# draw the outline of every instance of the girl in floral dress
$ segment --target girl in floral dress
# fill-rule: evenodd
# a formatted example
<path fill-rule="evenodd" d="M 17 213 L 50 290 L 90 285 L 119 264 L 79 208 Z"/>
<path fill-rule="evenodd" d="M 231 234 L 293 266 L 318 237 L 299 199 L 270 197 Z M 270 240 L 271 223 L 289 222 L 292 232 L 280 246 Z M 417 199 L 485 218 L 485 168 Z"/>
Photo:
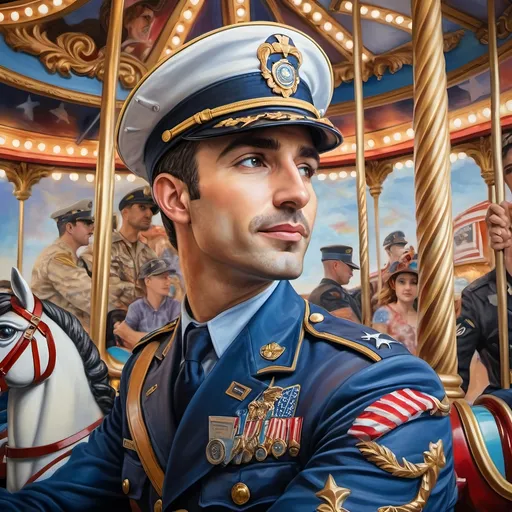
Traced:
<path fill-rule="evenodd" d="M 415 305 L 418 294 L 418 271 L 417 260 L 406 254 L 400 261 L 393 263 L 389 270 L 390 276 L 383 289 L 379 299 L 379 306 L 373 317 L 373 328 L 389 335 L 404 344 L 412 354 L 416 354 L 417 344 L 417 313 Z"/>

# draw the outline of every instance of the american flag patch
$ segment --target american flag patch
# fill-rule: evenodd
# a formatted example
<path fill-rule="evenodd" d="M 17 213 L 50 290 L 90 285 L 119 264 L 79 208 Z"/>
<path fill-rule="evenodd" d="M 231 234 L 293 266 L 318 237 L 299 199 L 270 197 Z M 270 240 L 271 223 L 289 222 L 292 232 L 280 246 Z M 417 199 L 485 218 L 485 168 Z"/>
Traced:
<path fill-rule="evenodd" d="M 432 411 L 431 414 L 435 413 L 438 409 L 438 405 L 439 401 L 430 395 L 407 388 L 398 390 L 384 396 L 366 408 L 356 419 L 347 433 L 358 438 L 362 441 L 371 441 L 376 439 L 405 423 L 417 418 L 426 411 Z"/>

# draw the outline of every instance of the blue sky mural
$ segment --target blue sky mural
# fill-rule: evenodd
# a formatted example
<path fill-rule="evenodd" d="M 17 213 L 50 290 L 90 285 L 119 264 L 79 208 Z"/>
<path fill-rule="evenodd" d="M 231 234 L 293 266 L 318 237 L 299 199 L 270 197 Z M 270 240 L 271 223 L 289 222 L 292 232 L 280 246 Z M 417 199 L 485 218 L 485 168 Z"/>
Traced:
<path fill-rule="evenodd" d="M 355 261 L 359 260 L 358 247 L 357 209 L 354 177 L 348 172 L 347 177 L 321 181 L 315 178 L 314 185 L 319 201 L 317 220 L 311 243 L 306 255 L 303 275 L 293 283 L 299 293 L 308 293 L 317 285 L 322 276 L 322 266 L 320 260 L 320 246 L 334 244 L 344 244 L 353 246 L 355 250 Z M 78 181 L 72 181 L 64 173 L 59 181 L 49 178 L 44 179 L 34 187 L 32 197 L 26 202 L 25 225 L 24 276 L 30 279 L 32 267 L 38 254 L 58 236 L 55 224 L 50 218 L 52 212 L 66 205 L 83 198 L 94 198 L 94 183 L 88 182 L 83 174 L 79 175 Z M 413 169 L 405 166 L 401 170 L 396 169 L 386 180 L 380 199 L 380 216 L 381 242 L 389 232 L 400 229 L 404 231 L 410 244 L 417 248 L 415 229 L 415 214 Z M 487 188 L 480 175 L 480 170 L 472 159 L 456 160 L 452 167 L 453 217 L 487 198 Z M 4 179 L 0 179 L 0 202 L 2 206 L 3 218 L 0 224 L 0 239 L 2 246 L 0 254 L 0 279 L 9 279 L 10 268 L 16 264 L 17 227 L 18 223 L 18 204 L 12 193 L 12 185 Z M 370 265 L 371 271 L 377 270 L 373 215 L 373 198 L 368 194 Z M 122 196 L 130 190 L 145 184 L 140 178 L 130 183 L 124 175 L 121 180 L 116 181 L 114 209 L 117 213 L 117 205 Z M 359 273 L 355 272 L 351 286 L 359 285 Z M 386 261 L 386 254 L 382 248 L 382 262 Z M 157 215 L 155 223 L 162 224 Z"/>

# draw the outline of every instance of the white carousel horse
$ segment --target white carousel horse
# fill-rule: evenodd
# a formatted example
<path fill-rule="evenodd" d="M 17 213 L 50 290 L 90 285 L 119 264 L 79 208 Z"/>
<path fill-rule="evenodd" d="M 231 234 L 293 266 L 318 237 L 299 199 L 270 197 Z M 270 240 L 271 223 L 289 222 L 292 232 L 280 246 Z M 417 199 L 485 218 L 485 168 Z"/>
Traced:
<path fill-rule="evenodd" d="M 9 388 L 8 407 L 8 439 L 6 448 L 7 466 L 7 489 L 14 492 L 28 483 L 47 478 L 66 462 L 72 449 L 76 444 L 87 441 L 89 434 L 101 423 L 103 416 L 112 408 L 115 392 L 108 384 L 108 371 L 92 341 L 74 316 L 51 303 L 41 301 L 35 297 L 17 269 L 13 268 L 11 275 L 13 295 L 0 293 L 0 391 L 4 392 Z"/>

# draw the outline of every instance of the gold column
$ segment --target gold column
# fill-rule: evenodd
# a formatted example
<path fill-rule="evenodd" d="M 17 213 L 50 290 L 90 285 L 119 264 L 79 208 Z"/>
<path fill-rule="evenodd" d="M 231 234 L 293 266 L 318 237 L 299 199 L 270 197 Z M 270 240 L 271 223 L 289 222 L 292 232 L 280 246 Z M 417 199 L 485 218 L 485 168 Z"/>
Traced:
<path fill-rule="evenodd" d="M 418 355 L 430 364 L 442 380 L 448 396 L 452 399 L 465 396 L 460 388 L 461 379 L 457 372 L 454 296 L 453 241 L 450 171 L 450 138 L 448 120 L 447 82 L 444 56 L 441 11 L 441 0 L 412 0 L 414 75 L 415 184 L 417 231 L 419 263 L 418 351 Z"/>
<path fill-rule="evenodd" d="M 362 69 L 362 38 L 359 0 L 355 0 L 353 7 L 353 25 L 354 47 L 353 55 L 354 61 L 354 82 L 356 113 L 356 169 L 357 175 L 356 179 L 359 229 L 359 242 L 361 283 L 362 323 L 366 325 L 371 325 L 371 307 L 368 248 L 368 224 L 366 198 L 366 190 L 364 144 L 364 115 Z"/>
<path fill-rule="evenodd" d="M 496 202 L 500 204 L 505 199 L 505 191 L 501 147 L 500 96 L 499 64 L 497 46 L 496 33 L 495 0 L 488 0 L 489 57 L 490 63 L 491 89 L 491 111 L 493 162 L 495 181 Z M 510 372 L 507 307 L 507 284 L 505 264 L 503 251 L 497 251 L 495 255 L 496 263 L 496 278 L 498 305 L 498 321 L 500 352 L 501 388 L 510 389 Z"/>
<path fill-rule="evenodd" d="M 17 268 L 22 274 L 24 241 L 24 224 L 25 202 L 31 195 L 32 187 L 36 184 L 43 178 L 48 176 L 53 169 L 52 167 L 28 164 L 24 162 L 0 161 L 0 168 L 5 169 L 6 177 L 14 186 L 13 194 L 19 202 L 19 219 L 18 230 L 17 253 Z"/>
<path fill-rule="evenodd" d="M 24 224 L 25 200 L 19 200 L 19 218 L 18 229 L 17 252 L 17 267 L 20 273 L 22 273 L 23 263 L 24 236 Z"/>
<path fill-rule="evenodd" d="M 106 324 L 108 305 L 108 290 L 110 270 L 113 208 L 115 175 L 115 113 L 117 80 L 119 68 L 120 52 L 123 17 L 123 0 L 113 0 L 109 25 L 106 52 L 106 61 L 101 104 L 100 130 L 96 176 L 95 199 L 95 229 L 93 251 L 93 265 L 91 299 L 91 337 L 98 347 L 101 357 L 107 364 L 112 377 L 119 378 L 123 367 L 110 357 L 106 349 Z"/>
<path fill-rule="evenodd" d="M 379 198 L 383 188 L 383 184 L 386 178 L 393 170 L 393 164 L 389 161 L 370 161 L 366 163 L 366 181 L 369 187 L 370 193 L 374 200 L 374 213 L 375 233 L 378 275 L 378 295 L 380 295 L 382 288 L 382 270 L 381 255 L 379 211 Z"/>

